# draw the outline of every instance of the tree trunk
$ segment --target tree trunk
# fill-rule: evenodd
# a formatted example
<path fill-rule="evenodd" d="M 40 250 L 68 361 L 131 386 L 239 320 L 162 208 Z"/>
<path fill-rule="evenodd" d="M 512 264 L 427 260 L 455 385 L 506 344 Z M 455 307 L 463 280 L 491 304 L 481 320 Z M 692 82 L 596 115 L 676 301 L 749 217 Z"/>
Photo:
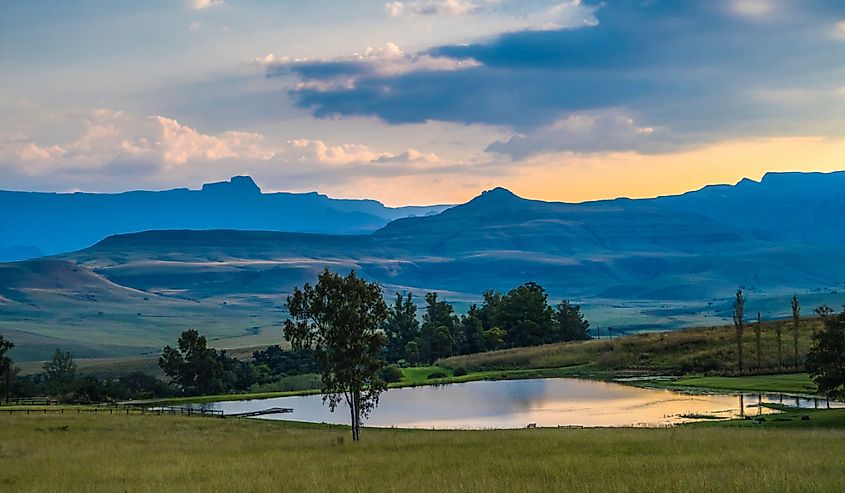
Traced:
<path fill-rule="evenodd" d="M 355 411 L 354 404 L 352 400 L 348 400 L 348 403 L 350 411 L 350 419 L 352 436 L 353 442 L 355 439 Z"/>
<path fill-rule="evenodd" d="M 11 365 L 8 365 L 5 369 L 5 400 L 8 405 L 10 398 L 10 383 Z"/>
<path fill-rule="evenodd" d="M 354 413 L 353 437 L 353 441 L 360 441 L 360 423 L 361 419 L 360 412 L 360 392 L 357 388 L 353 393 Z"/>

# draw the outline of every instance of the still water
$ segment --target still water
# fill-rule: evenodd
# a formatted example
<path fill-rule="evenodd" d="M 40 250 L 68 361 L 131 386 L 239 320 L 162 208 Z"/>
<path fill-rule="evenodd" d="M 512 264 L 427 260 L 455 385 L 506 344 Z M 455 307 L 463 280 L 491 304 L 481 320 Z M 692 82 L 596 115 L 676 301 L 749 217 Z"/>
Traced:
<path fill-rule="evenodd" d="M 434 386 L 393 389 L 383 393 L 378 407 L 365 425 L 383 427 L 454 429 L 520 428 L 532 423 L 541 426 L 664 426 L 696 420 L 695 416 L 739 417 L 745 415 L 769 414 L 773 411 L 758 405 L 762 403 L 779 403 L 803 407 L 843 407 L 843 404 L 774 394 L 760 395 L 688 394 L 659 389 L 646 389 L 620 384 L 577 379 L 556 378 L 506 381 L 484 381 Z M 263 419 L 281 419 L 320 423 L 348 423 L 349 417 L 345 403 L 332 414 L 319 395 L 212 403 L 196 406 L 223 410 L 226 414 L 254 411 L 277 407 L 293 408 L 292 413 L 267 416 Z"/>

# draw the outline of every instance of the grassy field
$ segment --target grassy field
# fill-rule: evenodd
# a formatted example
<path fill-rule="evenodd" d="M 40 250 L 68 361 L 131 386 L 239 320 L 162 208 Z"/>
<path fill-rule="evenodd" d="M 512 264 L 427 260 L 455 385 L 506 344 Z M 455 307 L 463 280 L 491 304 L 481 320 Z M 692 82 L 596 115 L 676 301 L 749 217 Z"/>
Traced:
<path fill-rule="evenodd" d="M 753 392 L 779 392 L 797 394 L 814 394 L 816 389 L 809 375 L 805 373 L 795 373 L 793 374 L 759 375 L 735 377 L 707 376 L 690 376 L 671 381 L 662 382 L 661 385 L 671 388 L 677 388 L 711 390 L 733 390 Z"/>
<path fill-rule="evenodd" d="M 581 342 L 552 344 L 526 348 L 519 348 L 448 358 L 438 361 L 438 365 L 453 369 L 463 368 L 469 372 L 500 370 L 575 367 L 587 372 L 609 372 L 635 374 L 674 374 L 679 375 L 704 372 L 726 375 L 737 373 L 735 336 L 733 327 L 724 326 L 708 328 L 679 330 L 671 332 L 647 333 Z M 747 329 L 744 335 L 745 368 L 751 372 L 772 373 L 779 371 L 775 328 L 778 324 L 783 327 L 783 371 L 795 367 L 789 321 L 764 322 L 761 340 L 761 365 L 757 368 L 757 352 L 753 330 Z M 810 346 L 812 334 L 821 324 L 816 320 L 805 320 L 799 328 L 799 366 Z"/>
<path fill-rule="evenodd" d="M 388 430 L 364 429 L 362 443 L 351 443 L 346 428 L 250 420 L 156 416 L 0 416 L 3 431 L 0 443 L 0 486 L 5 491 L 61 492 L 74 491 L 353 491 L 483 492 L 498 491 L 529 492 L 563 491 L 578 492 L 700 491 L 707 492 L 838 491 L 845 482 L 845 471 L 835 458 L 845 456 L 845 431 L 836 430 L 740 429 L 717 426 L 667 429 L 552 429 L 468 432 Z"/>

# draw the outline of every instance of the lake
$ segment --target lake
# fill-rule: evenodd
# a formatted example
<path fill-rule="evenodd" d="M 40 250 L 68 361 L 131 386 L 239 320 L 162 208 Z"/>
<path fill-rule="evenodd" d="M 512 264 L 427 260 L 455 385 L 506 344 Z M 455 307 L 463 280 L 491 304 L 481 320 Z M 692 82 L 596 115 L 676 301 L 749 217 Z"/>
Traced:
<path fill-rule="evenodd" d="M 843 407 L 843 404 L 776 394 L 748 395 L 706 394 L 691 394 L 659 389 L 649 389 L 614 383 L 565 378 L 523 380 L 483 381 L 435 386 L 424 386 L 392 389 L 382 394 L 379 406 L 364 424 L 368 426 L 386 427 L 456 429 L 522 428 L 531 423 L 541 426 L 666 426 L 696 420 L 694 416 L 736 417 L 772 413 L 759 403 L 781 403 L 803 407 Z M 292 397 L 211 403 L 195 406 L 223 410 L 226 414 L 254 411 L 276 407 L 293 408 L 293 413 L 265 416 L 261 419 L 281 419 L 310 422 L 347 424 L 349 417 L 345 403 L 332 414 L 319 395 Z"/>

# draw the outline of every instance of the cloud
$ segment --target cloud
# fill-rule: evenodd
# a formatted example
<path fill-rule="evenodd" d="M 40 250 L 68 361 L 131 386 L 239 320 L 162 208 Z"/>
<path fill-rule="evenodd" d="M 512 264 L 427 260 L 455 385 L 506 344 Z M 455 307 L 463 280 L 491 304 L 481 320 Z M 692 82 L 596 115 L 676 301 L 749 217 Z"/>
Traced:
<path fill-rule="evenodd" d="M 839 39 L 837 40 L 845 41 L 845 21 L 839 21 L 834 25 L 833 34 L 834 38 Z"/>
<path fill-rule="evenodd" d="M 269 76 L 288 75 L 292 74 L 301 77 L 305 80 L 296 89 L 324 90 L 340 87 L 352 88 L 359 79 L 377 76 L 395 76 L 420 71 L 451 71 L 476 66 L 477 62 L 470 59 L 456 59 L 449 57 L 439 57 L 424 53 L 405 53 L 394 43 L 388 42 L 383 47 L 377 48 L 369 47 L 361 53 L 355 53 L 351 56 L 335 58 L 330 60 L 294 59 L 286 57 L 277 57 L 272 54 L 254 59 L 253 64 L 264 68 Z"/>
<path fill-rule="evenodd" d="M 375 160 L 375 162 L 384 163 L 404 163 L 427 164 L 435 164 L 443 162 L 436 154 L 427 152 L 422 152 L 415 149 L 408 149 L 408 150 L 398 154 L 393 155 L 387 154 L 382 156 Z"/>
<path fill-rule="evenodd" d="M 652 127 L 638 125 L 634 119 L 618 111 L 604 111 L 598 112 L 573 114 L 550 125 L 539 129 L 529 134 L 517 134 L 506 140 L 493 142 L 487 147 L 487 151 L 507 155 L 514 159 L 523 159 L 541 150 L 545 152 L 558 152 L 571 151 L 583 153 L 634 150 L 654 150 L 662 141 L 661 130 Z"/>
<path fill-rule="evenodd" d="M 390 16 L 397 17 L 405 15 L 408 16 L 430 16 L 439 15 L 454 16 L 468 14 L 479 8 L 477 4 L 464 0 L 420 0 L 422 1 L 403 2 L 395 1 L 385 4 L 385 10 Z"/>
<path fill-rule="evenodd" d="M 120 111 L 97 109 L 79 118 L 81 131 L 77 137 L 65 143 L 41 144 L 23 134 L 0 136 L 0 168 L 10 168 L 29 176 L 51 175 L 62 170 L 89 175 L 94 171 L 110 174 L 141 172 L 149 174 L 173 173 L 185 168 L 200 169 L 214 163 L 250 163 L 259 168 L 276 167 L 293 170 L 305 167 L 319 173 L 338 173 L 338 168 L 347 168 L 347 173 L 365 173 L 371 170 L 386 171 L 385 164 L 391 164 L 397 174 L 411 170 L 410 165 L 426 165 L 442 163 L 437 154 L 410 149 L 394 152 L 374 149 L 367 145 L 347 143 L 331 144 L 319 139 L 297 138 L 275 143 L 267 141 L 264 135 L 252 132 L 228 131 L 212 134 L 203 133 L 174 119 L 159 115 L 139 118 Z"/>
<path fill-rule="evenodd" d="M 741 16 L 760 17 L 771 13 L 776 7 L 774 0 L 729 0 L 728 5 L 730 11 Z"/>
<path fill-rule="evenodd" d="M 277 159 L 289 160 L 313 163 L 329 164 L 333 165 L 366 162 L 372 161 L 381 157 L 372 151 L 367 146 L 358 144 L 346 144 L 330 146 L 321 140 L 301 139 L 295 139 L 287 142 L 287 148 L 277 155 Z"/>
<path fill-rule="evenodd" d="M 224 2 L 224 0 L 186 0 L 187 6 L 193 10 L 201 10 L 222 5 Z"/>
<path fill-rule="evenodd" d="M 434 121 L 501 126 L 520 135 L 511 145 L 516 156 L 527 152 L 529 140 L 543 153 L 543 146 L 560 147 L 547 137 L 557 123 L 575 116 L 617 109 L 648 126 L 667 130 L 651 137 L 656 141 L 662 136 L 667 142 L 653 144 L 656 150 L 673 140 L 704 143 L 740 132 L 746 135 L 791 131 L 803 124 L 811 132 L 829 133 L 839 118 L 835 107 L 816 101 L 800 115 L 790 103 L 747 97 L 756 90 L 784 90 L 770 85 L 774 82 L 815 91 L 840 85 L 845 72 L 845 46 L 819 34 L 819 24 L 845 16 L 845 3 L 810 0 L 803 2 L 679 2 L 672 0 L 622 0 L 603 2 L 584 1 L 577 7 L 593 14 L 576 28 L 515 31 L 475 43 L 439 46 L 427 50 L 371 59 L 366 56 L 284 63 L 268 67 L 268 76 L 293 75 L 299 79 L 290 90 L 294 102 L 318 117 L 374 116 L 393 125 Z M 565 139 L 576 151 L 601 147 L 599 138 Z M 758 22 L 753 14 L 767 15 L 767 22 Z M 490 147 L 505 150 L 502 142 Z M 619 146 L 611 141 L 608 150 Z"/>

